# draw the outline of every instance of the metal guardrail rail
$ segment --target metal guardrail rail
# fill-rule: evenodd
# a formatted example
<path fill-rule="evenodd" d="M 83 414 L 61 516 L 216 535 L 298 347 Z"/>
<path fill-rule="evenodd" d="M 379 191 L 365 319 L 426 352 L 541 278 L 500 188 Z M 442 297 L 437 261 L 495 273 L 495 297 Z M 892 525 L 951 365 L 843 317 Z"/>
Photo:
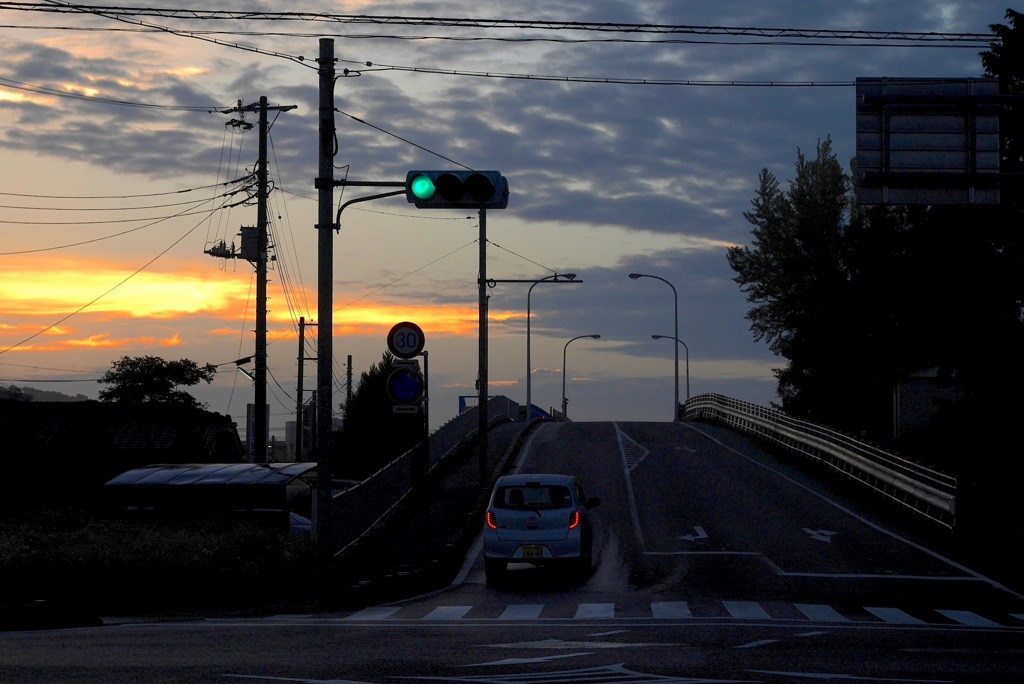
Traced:
<path fill-rule="evenodd" d="M 399 510 L 414 491 L 417 484 L 413 469 L 414 454 L 418 446 L 392 461 L 357 484 L 334 495 L 332 508 L 335 512 L 337 536 L 334 540 L 335 557 L 341 556 L 382 526 Z M 478 429 L 478 410 L 474 407 L 453 418 L 429 436 L 429 456 L 425 480 L 429 481 L 432 474 L 463 448 L 476 440 Z M 510 420 L 519 419 L 519 404 L 503 396 L 491 398 L 488 403 L 488 427 Z"/>
<path fill-rule="evenodd" d="M 957 483 L 956 477 L 912 461 L 823 426 L 794 418 L 780 411 L 710 393 L 696 396 L 686 401 L 683 419 L 717 423 L 750 435 L 815 461 L 861 483 L 902 506 L 942 526 L 952 529 L 956 523 Z"/>

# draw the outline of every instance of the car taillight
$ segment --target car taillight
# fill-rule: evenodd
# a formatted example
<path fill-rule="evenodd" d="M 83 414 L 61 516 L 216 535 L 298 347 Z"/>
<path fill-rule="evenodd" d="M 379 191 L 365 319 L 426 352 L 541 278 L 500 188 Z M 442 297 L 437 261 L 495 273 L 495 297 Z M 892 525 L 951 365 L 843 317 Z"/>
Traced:
<path fill-rule="evenodd" d="M 570 514 L 568 529 L 575 529 L 580 525 L 581 521 L 581 512 L 577 509 Z"/>
<path fill-rule="evenodd" d="M 497 530 L 498 526 L 496 517 L 493 511 L 487 510 L 485 518 L 485 522 L 487 527 L 493 530 Z"/>

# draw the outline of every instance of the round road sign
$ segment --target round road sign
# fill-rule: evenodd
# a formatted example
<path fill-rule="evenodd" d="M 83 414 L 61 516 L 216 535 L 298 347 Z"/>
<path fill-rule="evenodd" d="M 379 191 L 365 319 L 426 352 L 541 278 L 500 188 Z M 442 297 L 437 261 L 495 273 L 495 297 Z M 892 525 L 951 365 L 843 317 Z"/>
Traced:
<path fill-rule="evenodd" d="M 424 392 L 424 378 L 417 370 L 410 368 L 400 368 L 393 371 L 388 379 L 387 388 L 390 397 L 396 404 L 412 404 L 421 400 Z"/>
<path fill-rule="evenodd" d="M 397 357 L 403 359 L 413 358 L 422 352 L 425 342 L 423 332 L 419 326 L 410 322 L 401 322 L 392 327 L 387 338 L 388 349 Z"/>

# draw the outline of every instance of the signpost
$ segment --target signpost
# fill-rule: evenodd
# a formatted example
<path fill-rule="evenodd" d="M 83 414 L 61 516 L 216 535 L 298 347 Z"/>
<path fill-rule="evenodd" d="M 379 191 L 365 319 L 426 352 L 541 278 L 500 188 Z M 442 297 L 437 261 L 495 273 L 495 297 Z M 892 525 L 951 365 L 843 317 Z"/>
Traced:
<path fill-rule="evenodd" d="M 387 335 L 387 345 L 389 350 L 397 359 L 394 363 L 395 368 L 387 379 L 387 392 L 393 403 L 392 410 L 394 414 L 417 414 L 422 411 L 422 421 L 423 439 L 413 461 L 414 480 L 420 481 L 427 472 L 429 461 L 429 430 L 427 381 L 426 376 L 427 354 L 424 350 L 425 337 L 421 328 L 413 322 L 403 321 L 393 326 Z M 417 356 L 424 356 L 424 373 L 421 372 Z"/>

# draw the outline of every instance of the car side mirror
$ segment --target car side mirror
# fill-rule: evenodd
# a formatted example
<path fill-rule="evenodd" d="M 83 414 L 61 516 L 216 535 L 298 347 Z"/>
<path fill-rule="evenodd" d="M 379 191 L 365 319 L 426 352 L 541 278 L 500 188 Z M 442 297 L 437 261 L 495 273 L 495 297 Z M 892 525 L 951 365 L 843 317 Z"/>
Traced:
<path fill-rule="evenodd" d="M 588 509 L 595 508 L 599 506 L 601 502 L 600 498 L 596 497 L 589 497 L 586 502 L 586 506 Z"/>

